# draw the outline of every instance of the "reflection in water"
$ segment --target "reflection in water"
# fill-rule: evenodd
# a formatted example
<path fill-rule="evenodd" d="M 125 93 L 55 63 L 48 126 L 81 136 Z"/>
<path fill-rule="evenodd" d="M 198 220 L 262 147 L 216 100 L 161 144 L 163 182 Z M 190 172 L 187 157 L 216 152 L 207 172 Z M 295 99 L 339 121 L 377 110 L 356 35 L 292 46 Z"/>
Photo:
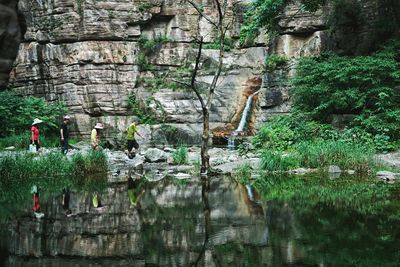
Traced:
<path fill-rule="evenodd" d="M 258 199 L 258 194 L 251 187 L 234 184 L 225 179 L 203 179 L 201 183 L 189 183 L 184 186 L 162 181 L 148 187 L 140 200 L 141 207 L 136 209 L 128 199 L 127 184 L 115 184 L 102 193 L 102 200 L 107 209 L 101 213 L 92 206 L 91 194 L 70 190 L 69 205 L 73 215 L 69 217 L 65 215 L 65 206 L 61 205 L 60 196 L 55 196 L 47 201 L 42 202 L 42 209 L 46 216 L 39 220 L 31 216 L 28 212 L 11 220 L 5 227 L 0 227 L 0 266 L 200 266 L 326 266 L 396 266 L 400 259 L 400 223 L 394 218 L 382 216 L 361 216 L 345 210 L 340 211 L 327 207 L 309 207 L 303 203 L 264 203 Z"/>

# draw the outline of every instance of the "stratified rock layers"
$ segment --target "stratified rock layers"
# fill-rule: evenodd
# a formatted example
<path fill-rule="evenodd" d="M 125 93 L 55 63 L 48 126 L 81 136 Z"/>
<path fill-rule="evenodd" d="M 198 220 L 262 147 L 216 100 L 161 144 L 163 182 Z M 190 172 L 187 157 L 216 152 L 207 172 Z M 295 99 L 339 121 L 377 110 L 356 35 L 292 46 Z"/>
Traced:
<path fill-rule="evenodd" d="M 197 51 L 193 41 L 200 25 L 200 30 L 206 37 L 206 42 L 212 42 L 214 33 L 210 24 L 199 16 L 195 9 L 182 1 L 102 1 L 88 0 L 66 1 L 33 1 L 21 0 L 19 6 L 26 20 L 27 28 L 14 68 L 10 75 L 10 87 L 23 94 L 43 97 L 49 101 L 61 100 L 65 102 L 74 118 L 73 134 L 87 135 L 95 122 L 102 121 L 106 126 L 108 134 L 123 131 L 134 115 L 128 103 L 128 96 L 133 95 L 147 113 L 151 113 L 161 121 L 197 128 L 202 119 L 198 101 L 193 93 L 182 89 L 170 88 L 174 80 L 190 80 L 188 71 L 193 65 L 193 57 Z M 226 53 L 224 59 L 223 74 L 219 83 L 210 121 L 215 124 L 228 123 L 237 110 L 237 103 L 241 101 L 243 86 L 247 80 L 260 75 L 266 54 L 266 48 L 257 47 L 246 49 L 234 49 Z M 204 67 L 197 80 L 204 85 L 211 83 L 219 52 L 214 49 L 204 49 L 202 60 Z M 227 35 L 237 39 L 240 24 L 235 3 L 230 2 L 225 20 L 231 24 Z M 155 43 L 155 48 L 149 53 L 142 48 L 139 43 L 146 39 L 164 38 L 165 42 Z M 210 17 L 214 17 L 216 10 L 211 1 L 203 1 L 204 10 Z"/>

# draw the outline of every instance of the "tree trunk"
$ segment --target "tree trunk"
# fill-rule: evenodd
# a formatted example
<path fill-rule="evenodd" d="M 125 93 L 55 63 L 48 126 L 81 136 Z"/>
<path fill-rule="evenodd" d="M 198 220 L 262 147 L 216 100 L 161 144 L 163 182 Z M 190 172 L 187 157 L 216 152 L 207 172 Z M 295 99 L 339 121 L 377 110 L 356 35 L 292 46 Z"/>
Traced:
<path fill-rule="evenodd" d="M 200 169 L 201 176 L 206 176 L 209 169 L 210 168 L 208 151 L 209 135 L 209 110 L 205 107 L 202 108 L 203 114 L 203 132 L 202 136 L 201 153 L 201 171 Z"/>

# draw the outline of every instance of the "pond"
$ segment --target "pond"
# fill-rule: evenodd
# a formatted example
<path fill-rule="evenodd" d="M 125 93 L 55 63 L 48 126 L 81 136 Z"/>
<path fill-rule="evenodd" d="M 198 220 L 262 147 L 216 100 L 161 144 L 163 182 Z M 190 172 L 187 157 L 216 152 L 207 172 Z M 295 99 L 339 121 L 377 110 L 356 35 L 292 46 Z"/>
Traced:
<path fill-rule="evenodd" d="M 135 208 L 129 202 L 126 183 L 113 184 L 100 194 L 104 208 L 93 209 L 91 193 L 71 191 L 70 200 L 71 216 L 67 216 L 61 205 L 60 195 L 51 197 L 41 203 L 45 218 L 38 219 L 26 212 L 11 219 L 1 228 L 0 255 L 0 266 L 271 266 L 400 266 L 400 221 L 389 216 L 372 216 L 358 214 L 354 211 L 323 206 L 309 206 L 305 203 L 264 202 L 250 186 L 242 186 L 225 177 L 211 179 L 209 183 L 162 181 L 148 185 L 139 201 L 140 205 Z"/>

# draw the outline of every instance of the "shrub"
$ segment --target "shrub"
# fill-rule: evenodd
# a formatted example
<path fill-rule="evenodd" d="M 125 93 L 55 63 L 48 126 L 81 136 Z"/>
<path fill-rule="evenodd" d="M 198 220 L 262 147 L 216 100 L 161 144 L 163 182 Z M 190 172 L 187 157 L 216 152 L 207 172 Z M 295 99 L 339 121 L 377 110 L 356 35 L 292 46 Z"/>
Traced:
<path fill-rule="evenodd" d="M 225 37 L 224 40 L 224 51 L 227 52 L 228 52 L 234 48 L 234 43 L 233 39 L 229 37 Z M 205 49 L 220 49 L 220 45 L 219 41 L 215 41 L 213 42 L 204 44 L 203 47 Z"/>
<path fill-rule="evenodd" d="M 267 71 L 273 71 L 286 65 L 288 61 L 288 59 L 286 56 L 282 55 L 270 55 L 272 56 L 268 56 L 265 61 L 265 67 Z"/>
<path fill-rule="evenodd" d="M 0 92 L 0 123 L 2 126 L 2 130 L 0 133 L 0 137 L 6 137 L 15 134 L 21 134 L 25 132 L 30 132 L 30 127 L 34 118 L 39 118 L 45 122 L 41 124 L 41 133 L 44 133 L 45 135 L 58 134 L 58 126 L 57 122 L 61 120 L 63 114 L 65 114 L 67 110 L 64 105 L 60 102 L 49 104 L 43 98 L 31 97 L 23 97 L 18 95 L 14 92 L 8 90 Z"/>
<path fill-rule="evenodd" d="M 162 122 L 162 120 L 156 117 L 146 103 L 142 103 L 137 99 L 135 94 L 130 94 L 128 97 L 128 105 L 133 115 L 137 116 L 140 124 L 153 124 Z"/>
<path fill-rule="evenodd" d="M 180 146 L 174 151 L 172 157 L 173 155 L 173 163 L 178 165 L 187 164 L 188 158 L 188 151 L 187 147 L 183 146 Z"/>

